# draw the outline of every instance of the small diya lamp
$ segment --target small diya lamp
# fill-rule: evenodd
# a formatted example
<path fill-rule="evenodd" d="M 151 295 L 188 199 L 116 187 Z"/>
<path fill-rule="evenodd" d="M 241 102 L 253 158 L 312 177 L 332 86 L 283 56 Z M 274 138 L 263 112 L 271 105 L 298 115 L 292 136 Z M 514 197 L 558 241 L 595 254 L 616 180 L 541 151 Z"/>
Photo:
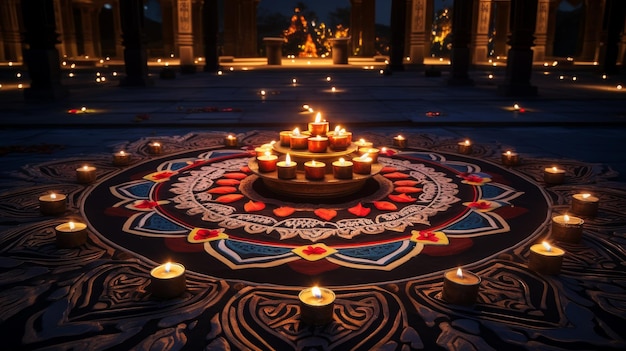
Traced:
<path fill-rule="evenodd" d="M 163 151 L 163 147 L 161 143 L 155 141 L 148 144 L 148 152 L 153 155 L 160 155 Z"/>
<path fill-rule="evenodd" d="M 53 193 L 39 196 L 39 202 L 40 210 L 41 214 L 46 215 L 57 215 L 65 213 L 66 209 L 66 195 Z"/>
<path fill-rule="evenodd" d="M 264 144 L 260 146 L 255 148 L 256 157 L 259 158 L 257 157 L 263 156 L 268 152 L 271 154 L 273 150 L 273 146 L 275 143 L 275 141 L 272 141 L 272 142 L 268 144 Z"/>
<path fill-rule="evenodd" d="M 279 156 L 271 154 L 269 151 L 265 151 L 267 152 L 262 156 L 257 157 L 258 168 L 260 172 L 266 173 L 276 171 L 277 167 L 277 163 L 278 157 Z"/>
<path fill-rule="evenodd" d="M 150 289 L 153 296 L 160 298 L 172 298 L 181 295 L 186 289 L 186 284 L 185 267 L 181 264 L 177 263 L 167 262 L 152 269 L 150 273 L 151 279 Z"/>
<path fill-rule="evenodd" d="M 544 169 L 544 182 L 547 184 L 551 184 L 555 185 L 563 183 L 565 178 L 565 170 L 559 168 L 555 167 L 549 167 Z"/>
<path fill-rule="evenodd" d="M 224 139 L 224 146 L 227 147 L 237 147 L 238 145 L 238 140 L 237 136 L 230 134 L 228 134 Z"/>
<path fill-rule="evenodd" d="M 597 213 L 599 206 L 599 198 L 588 193 L 579 193 L 572 196 L 571 208 L 571 212 L 581 216 L 590 217 L 595 217 Z"/>
<path fill-rule="evenodd" d="M 309 136 L 305 135 L 300 132 L 299 128 L 295 128 L 291 134 L 290 135 L 290 148 L 296 150 L 307 149 L 308 147 L 308 140 Z"/>
<path fill-rule="evenodd" d="M 349 161 L 345 161 L 344 157 L 332 163 L 333 173 L 334 178 L 339 179 L 353 179 L 353 163 Z"/>
<path fill-rule="evenodd" d="M 444 300 L 450 303 L 460 305 L 471 305 L 475 303 L 477 299 L 481 278 L 472 272 L 464 271 L 459 267 L 457 270 L 451 270 L 444 273 L 442 296 Z"/>
<path fill-rule="evenodd" d="M 292 131 L 288 130 L 284 131 L 281 131 L 279 134 L 279 138 L 280 146 L 286 147 L 290 147 L 290 137 L 292 133 Z"/>
<path fill-rule="evenodd" d="M 529 263 L 528 268 L 538 273 L 551 275 L 555 275 L 560 273 L 561 268 L 565 251 L 562 249 L 551 245 L 544 241 L 544 243 L 532 245 L 530 249 Z"/>
<path fill-rule="evenodd" d="M 314 286 L 314 287 L 303 289 L 298 295 L 300 310 L 300 318 L 303 323 L 310 325 L 325 325 L 333 321 L 334 305 L 336 297 L 335 293 L 330 289 Z"/>
<path fill-rule="evenodd" d="M 314 122 L 309 122 L 308 125 L 308 129 L 311 135 L 317 135 L 324 136 L 328 133 L 329 129 L 329 124 L 327 121 L 323 121 L 321 117 L 321 113 L 319 111 L 316 115 L 315 120 Z"/>
<path fill-rule="evenodd" d="M 371 174 L 372 158 L 368 155 L 370 154 L 365 153 L 359 157 L 356 157 L 352 159 L 353 167 L 353 172 L 357 174 L 368 175 L 366 174 Z"/>
<path fill-rule="evenodd" d="M 276 166 L 277 168 L 277 175 L 279 179 L 284 179 L 286 180 L 291 179 L 295 179 L 297 175 L 297 162 L 291 161 L 291 158 L 289 154 L 287 154 L 285 160 L 277 162 Z"/>
<path fill-rule="evenodd" d="M 329 132 L 328 135 L 329 140 L 330 148 L 336 151 L 346 150 L 350 146 L 352 139 L 352 132 L 346 132 L 345 129 L 341 129 L 338 125 L 333 132 Z"/>
<path fill-rule="evenodd" d="M 393 138 L 393 145 L 398 148 L 401 149 L 402 149 L 406 148 L 407 144 L 407 142 L 406 138 L 401 135 L 398 135 Z"/>
<path fill-rule="evenodd" d="M 559 241 L 571 243 L 579 243 L 582 238 L 582 233 L 584 221 L 581 218 L 565 214 L 565 215 L 556 216 L 552 218 L 552 224 L 551 228 L 552 238 Z"/>
<path fill-rule="evenodd" d="M 93 183 L 96 179 L 96 167 L 85 165 L 84 166 L 76 169 L 76 178 L 78 183 L 83 184 L 88 184 Z"/>
<path fill-rule="evenodd" d="M 361 138 L 354 144 L 357 146 L 357 150 L 360 150 L 361 148 L 368 149 L 373 147 L 373 143 L 371 142 L 366 141 L 365 139 Z"/>
<path fill-rule="evenodd" d="M 457 146 L 458 153 L 466 155 L 470 154 L 473 152 L 473 148 L 472 144 L 469 139 L 465 139 L 467 140 L 458 143 Z"/>
<path fill-rule="evenodd" d="M 380 150 L 377 148 L 360 148 L 359 151 L 360 155 L 367 154 L 372 158 L 372 163 L 377 163 L 378 161 L 378 157 L 380 153 Z"/>
<path fill-rule="evenodd" d="M 501 163 L 506 166 L 515 166 L 519 164 L 519 154 L 508 150 L 507 151 L 502 153 L 501 158 Z"/>
<path fill-rule="evenodd" d="M 86 224 L 80 222 L 68 221 L 70 222 L 63 223 L 55 227 L 56 243 L 58 248 L 74 248 L 82 245 L 86 242 L 87 236 Z"/>
<path fill-rule="evenodd" d="M 323 180 L 325 175 L 326 167 L 325 163 L 313 160 L 305 163 L 304 166 L 305 174 L 305 178 L 309 180 Z"/>
<path fill-rule="evenodd" d="M 322 137 L 321 135 L 317 135 L 314 137 L 310 137 L 307 139 L 308 151 L 314 153 L 323 153 L 327 151 L 329 144 L 329 139 L 326 137 Z"/>
<path fill-rule="evenodd" d="M 132 155 L 130 153 L 126 152 L 122 150 L 113 154 L 113 164 L 117 166 L 124 166 L 130 164 L 131 159 Z"/>

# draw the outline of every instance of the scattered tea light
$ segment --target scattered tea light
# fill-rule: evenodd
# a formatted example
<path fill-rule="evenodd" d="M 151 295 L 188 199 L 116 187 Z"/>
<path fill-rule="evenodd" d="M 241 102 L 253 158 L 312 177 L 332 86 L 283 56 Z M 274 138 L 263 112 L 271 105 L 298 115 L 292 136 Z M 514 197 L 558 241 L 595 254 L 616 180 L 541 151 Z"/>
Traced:
<path fill-rule="evenodd" d="M 74 73 L 71 72 L 67 75 L 71 78 L 73 78 L 75 76 Z"/>
<path fill-rule="evenodd" d="M 574 75 L 572 78 L 573 81 L 576 81 L 577 79 L 576 75 L 575 77 Z"/>
<path fill-rule="evenodd" d="M 113 76 L 117 76 L 119 74 L 117 72 L 113 72 L 112 74 Z"/>
<path fill-rule="evenodd" d="M 593 64 L 595 66 L 599 65 L 600 64 L 596 61 L 594 61 Z"/>
<path fill-rule="evenodd" d="M 100 58 L 99 63 L 103 64 L 101 63 L 104 63 L 104 61 L 105 60 L 101 59 Z"/>
<path fill-rule="evenodd" d="M 408 55 L 406 58 L 406 61 L 410 61 L 411 59 Z"/>
<path fill-rule="evenodd" d="M 617 90 L 622 90 L 623 88 L 624 87 L 620 84 L 619 83 L 616 87 Z"/>
<path fill-rule="evenodd" d="M 443 62 L 443 58 L 439 58 L 439 61 L 442 62 Z"/>
<path fill-rule="evenodd" d="M 9 66 L 13 66 L 13 62 L 10 61 L 8 64 Z"/>
<path fill-rule="evenodd" d="M 22 74 L 18 72 L 16 75 L 17 78 L 21 78 Z"/>
<path fill-rule="evenodd" d="M 62 66 L 66 66 L 67 64 L 66 60 L 65 62 L 64 60 L 62 63 Z"/>
<path fill-rule="evenodd" d="M 84 105 L 82 108 L 81 106 L 81 111 L 84 112 L 86 112 L 87 109 Z"/>
<path fill-rule="evenodd" d="M 157 59 L 157 63 L 161 63 L 163 61 L 160 59 L 161 58 Z"/>
<path fill-rule="evenodd" d="M 76 67 L 75 63 L 72 63 L 70 66 L 70 68 L 75 68 Z"/>
<path fill-rule="evenodd" d="M 384 70 L 382 69 L 380 69 L 379 72 L 379 74 L 382 74 L 380 75 L 384 74 Z"/>
<path fill-rule="evenodd" d="M 98 77 L 94 80 L 96 80 L 96 82 L 100 83 L 101 82 L 101 78 L 99 77 Z"/>
<path fill-rule="evenodd" d="M 493 74 L 489 74 L 488 77 L 488 79 L 493 79 L 494 78 Z"/>
<path fill-rule="evenodd" d="M 554 67 L 558 65 L 558 61 L 553 61 L 552 66 Z"/>
<path fill-rule="evenodd" d="M 294 85 L 297 83 L 297 79 L 295 78 L 294 79 L 293 77 L 292 82 Z"/>
<path fill-rule="evenodd" d="M 169 62 L 165 62 L 165 66 L 168 67 L 169 66 Z"/>
<path fill-rule="evenodd" d="M 559 77 L 560 80 L 563 80 L 564 78 L 563 74 L 562 76 L 561 74 Z"/>
<path fill-rule="evenodd" d="M 550 65 L 546 62 L 544 62 L 543 66 L 546 67 L 548 67 Z"/>
<path fill-rule="evenodd" d="M 331 90 L 333 93 L 336 92 L 336 87 L 333 86 L 331 89 Z"/>
<path fill-rule="evenodd" d="M 265 96 L 266 95 L 266 91 L 265 90 L 261 90 L 260 93 L 261 96 Z"/>
<path fill-rule="evenodd" d="M 327 82 L 330 82 L 331 81 L 331 77 L 329 76 L 327 76 L 326 79 Z"/>
<path fill-rule="evenodd" d="M 607 75 L 605 74 L 603 74 L 602 77 L 602 79 L 605 79 L 603 80 L 607 79 Z"/>
<path fill-rule="evenodd" d="M 234 67 L 230 67 L 229 69 L 230 71 L 234 71 Z"/>
<path fill-rule="evenodd" d="M 520 105 L 516 103 L 513 105 L 514 110 L 520 110 Z"/>
<path fill-rule="evenodd" d="M 223 75 L 223 71 L 219 70 L 217 71 L 217 75 Z"/>
<path fill-rule="evenodd" d="M 23 88 L 23 84 L 19 83 L 21 84 L 18 84 L 18 89 L 22 89 Z"/>
<path fill-rule="evenodd" d="M 172 54 L 171 52 L 170 57 L 173 58 L 174 56 L 173 52 Z"/>
<path fill-rule="evenodd" d="M 102 82 L 105 82 L 106 80 L 106 76 L 105 78 L 104 76 L 100 78 Z"/>

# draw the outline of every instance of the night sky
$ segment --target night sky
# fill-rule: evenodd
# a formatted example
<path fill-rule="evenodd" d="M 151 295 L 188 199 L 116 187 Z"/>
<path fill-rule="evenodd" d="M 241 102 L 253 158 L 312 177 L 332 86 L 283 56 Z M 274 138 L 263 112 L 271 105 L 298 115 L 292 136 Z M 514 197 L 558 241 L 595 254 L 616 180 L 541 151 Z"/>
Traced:
<path fill-rule="evenodd" d="M 350 7 L 350 0 L 316 0 L 302 1 L 308 8 L 316 13 L 322 22 L 328 22 L 328 13 L 333 11 L 337 8 L 344 7 Z M 270 13 L 279 12 L 290 16 L 299 0 L 260 0 L 258 7 L 259 14 L 264 13 Z M 390 8 L 391 0 L 376 0 L 376 23 L 389 24 L 390 14 Z"/>

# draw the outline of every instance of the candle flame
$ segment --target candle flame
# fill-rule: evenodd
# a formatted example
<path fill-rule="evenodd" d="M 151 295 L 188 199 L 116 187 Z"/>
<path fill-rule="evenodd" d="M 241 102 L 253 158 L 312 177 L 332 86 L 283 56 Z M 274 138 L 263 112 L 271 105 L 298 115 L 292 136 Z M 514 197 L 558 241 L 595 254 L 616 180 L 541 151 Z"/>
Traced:
<path fill-rule="evenodd" d="M 320 123 L 321 121 L 321 114 L 319 111 L 316 115 L 315 119 L 315 123 Z"/>
<path fill-rule="evenodd" d="M 543 242 L 542 243 L 542 244 L 546 251 L 551 252 L 552 248 L 550 244 L 545 241 Z"/>
<path fill-rule="evenodd" d="M 301 107 L 305 110 L 309 110 L 310 106 L 307 104 L 305 104 Z"/>
<path fill-rule="evenodd" d="M 586 193 L 581 195 L 583 196 L 581 197 L 585 198 L 585 199 L 590 197 L 592 195 L 588 193 Z"/>
<path fill-rule="evenodd" d="M 85 171 L 88 170 L 88 166 L 86 165 L 84 165 L 83 168 Z"/>
<path fill-rule="evenodd" d="M 290 166 L 291 164 L 291 159 L 289 154 L 287 154 L 286 157 L 285 162 L 286 166 Z"/>
<path fill-rule="evenodd" d="M 385 147 L 384 146 L 381 150 L 383 154 L 387 152 L 387 148 Z"/>
<path fill-rule="evenodd" d="M 566 214 L 565 213 L 564 217 L 563 217 L 565 222 L 568 222 L 570 219 L 570 217 Z"/>
<path fill-rule="evenodd" d="M 470 145 L 470 140 L 466 139 L 464 143 L 467 147 L 468 146 Z"/>
<path fill-rule="evenodd" d="M 69 225 L 70 230 L 74 230 L 75 229 L 75 225 L 73 221 L 71 221 L 68 223 Z"/>
<path fill-rule="evenodd" d="M 511 151 L 506 151 L 506 155 L 510 157 L 511 155 Z"/>
<path fill-rule="evenodd" d="M 336 133 L 340 133 L 341 129 L 340 126 L 336 126 L 334 132 Z"/>
<path fill-rule="evenodd" d="M 552 170 L 555 172 L 559 171 L 558 170 L 558 168 L 556 167 L 552 167 Z"/>
<path fill-rule="evenodd" d="M 316 286 L 314 286 L 311 290 L 314 297 L 321 299 L 322 297 L 322 293 L 320 288 Z"/>
<path fill-rule="evenodd" d="M 154 142 L 153 145 L 154 146 L 158 147 L 159 145 L 160 147 L 160 143 L 158 142 Z"/>
<path fill-rule="evenodd" d="M 234 139 L 235 137 L 231 134 L 230 134 L 226 137 L 229 139 Z"/>
<path fill-rule="evenodd" d="M 513 106 L 515 110 L 519 110 L 520 108 L 519 104 L 515 103 L 517 104 L 513 104 L 515 105 Z"/>
<path fill-rule="evenodd" d="M 459 267 L 456 272 L 456 276 L 459 278 L 463 278 L 463 273 L 460 267 Z"/>
<path fill-rule="evenodd" d="M 315 167 L 316 165 L 316 161 L 314 160 L 311 161 L 311 166 Z"/>
<path fill-rule="evenodd" d="M 265 155 L 266 157 L 271 155 L 272 154 L 268 151 L 265 151 Z"/>
<path fill-rule="evenodd" d="M 344 158 L 340 158 L 339 161 L 341 166 L 344 166 L 345 164 L 345 160 Z"/>
<path fill-rule="evenodd" d="M 369 153 L 365 153 L 358 158 L 358 159 L 362 161 L 368 161 L 369 155 Z"/>
<path fill-rule="evenodd" d="M 50 196 L 51 199 L 56 199 L 56 197 L 57 197 L 55 193 L 52 193 Z"/>
<path fill-rule="evenodd" d="M 277 141 L 273 140 L 270 142 L 270 146 L 272 146 L 273 148 L 273 146 L 276 142 Z"/>
<path fill-rule="evenodd" d="M 169 262 L 168 261 L 165 265 L 165 271 L 169 273 L 171 269 L 171 263 Z"/>
<path fill-rule="evenodd" d="M 298 136 L 300 135 L 300 131 L 299 128 L 295 128 L 292 133 L 293 135 Z"/>
<path fill-rule="evenodd" d="M 403 140 L 405 138 L 401 135 L 398 135 L 396 138 L 400 140 Z"/>

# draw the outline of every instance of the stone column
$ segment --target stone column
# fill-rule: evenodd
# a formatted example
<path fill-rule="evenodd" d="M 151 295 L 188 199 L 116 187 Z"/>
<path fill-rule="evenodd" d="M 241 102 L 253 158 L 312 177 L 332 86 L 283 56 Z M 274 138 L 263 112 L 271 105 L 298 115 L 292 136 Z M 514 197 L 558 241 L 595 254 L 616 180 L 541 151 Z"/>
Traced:
<path fill-rule="evenodd" d="M 508 50 L 507 45 L 507 40 L 509 33 L 509 12 L 510 10 L 509 1 L 495 1 L 491 6 L 495 5 L 495 9 L 494 13 L 495 19 L 495 34 L 493 39 L 494 41 L 494 54 L 496 57 L 500 56 L 502 57 L 506 56 Z"/>
<path fill-rule="evenodd" d="M 18 5 L 15 0 L 5 0 L 0 2 L 0 28 L 3 28 L 0 32 L 0 50 L 4 50 L 0 54 L 0 58 L 10 61 L 22 61 L 22 51 L 19 22 L 17 8 L 18 10 Z"/>
<path fill-rule="evenodd" d="M 124 57 L 126 76 L 120 81 L 120 85 L 125 86 L 148 86 L 154 84 L 148 75 L 147 56 L 143 32 L 144 23 L 143 0 L 124 0 L 120 2 L 120 9 L 122 32 L 122 44 L 124 47 Z"/>
<path fill-rule="evenodd" d="M 585 5 L 585 18 L 581 52 L 578 58 L 579 60 L 590 61 L 597 61 L 598 50 L 600 41 L 600 36 L 602 29 L 602 21 L 597 20 L 602 18 L 602 3 L 598 1 L 588 1 Z"/>
<path fill-rule="evenodd" d="M 550 0 L 539 0 L 538 2 L 536 19 L 535 36 L 535 45 L 533 51 L 533 62 L 545 61 L 546 53 L 549 12 Z"/>
<path fill-rule="evenodd" d="M 504 84 L 500 86 L 500 91 L 508 96 L 537 96 L 537 87 L 531 85 L 531 81 L 533 58 L 533 52 L 531 48 L 534 44 L 534 31 L 536 27 L 536 21 L 538 2 L 537 0 L 511 0 L 512 9 L 511 14 L 511 33 L 509 41 L 510 48 L 507 58 L 507 64 Z"/>
<path fill-rule="evenodd" d="M 28 68 L 29 75 L 31 80 L 30 87 L 24 90 L 24 97 L 28 100 L 48 100 L 61 98 L 68 95 L 68 90 L 61 85 L 61 73 L 59 55 L 56 46 L 59 42 L 57 38 L 53 0 L 21 0 L 24 29 L 24 43 L 26 47 L 24 51 L 24 62 Z"/>
<path fill-rule="evenodd" d="M 114 34 L 115 32 L 114 38 L 122 38 L 122 29 L 120 19 L 121 18 L 120 13 L 120 6 L 118 1 L 114 1 L 112 11 L 113 9 Z M 121 40 L 115 40 L 115 58 L 122 58 L 123 56 L 124 48 Z"/>
<path fill-rule="evenodd" d="M 238 8 L 238 4 L 239 0 L 232 0 L 223 2 L 224 10 L 223 18 L 224 20 L 223 45 L 223 55 L 232 56 L 236 56 L 236 42 L 238 34 L 239 21 Z"/>
<path fill-rule="evenodd" d="M 474 0 L 455 0 L 452 11 L 452 39 L 451 62 L 451 75 L 448 81 L 448 85 L 473 85 L 474 83 L 468 73 L 470 65 L 470 44 L 472 28 L 473 8 Z"/>
<path fill-rule="evenodd" d="M 61 49 L 61 55 L 69 57 L 74 57 L 78 55 L 78 48 L 76 39 L 76 35 L 73 12 L 73 6 L 71 0 L 59 0 L 55 2 L 55 10 L 57 22 L 59 27 L 58 29 L 61 40 L 60 51 Z"/>
<path fill-rule="evenodd" d="M 96 54 L 94 39 L 94 35 L 93 26 L 97 24 L 96 20 L 94 18 L 93 3 L 89 0 L 83 0 L 78 2 L 74 2 L 80 11 L 81 21 L 82 27 L 79 29 L 82 31 L 84 55 L 93 58 Z"/>
<path fill-rule="evenodd" d="M 219 15 L 218 0 L 204 0 L 202 12 L 203 17 L 202 24 L 203 22 L 205 63 L 203 70 L 206 72 L 216 72 L 219 68 L 218 38 L 219 32 Z"/>
<path fill-rule="evenodd" d="M 196 73 L 196 68 L 194 62 L 193 46 L 192 17 L 192 8 L 191 0 L 177 0 L 178 29 L 177 34 L 177 38 L 180 62 L 180 68 L 182 73 Z"/>
<path fill-rule="evenodd" d="M 375 45 L 375 40 L 376 36 L 375 29 L 375 0 L 362 0 L 362 37 L 362 47 L 361 51 L 360 56 L 367 57 L 372 57 L 376 54 Z"/>
<path fill-rule="evenodd" d="M 602 42 L 599 58 L 600 69 L 605 73 L 612 74 L 618 73 L 619 69 L 617 63 L 619 52 L 620 33 L 624 28 L 624 23 L 626 14 L 626 1 L 620 0 L 606 0 Z"/>
<path fill-rule="evenodd" d="M 472 50 L 472 58 L 471 62 L 476 64 L 479 63 L 485 63 L 488 59 L 489 53 L 489 49 L 488 45 L 489 41 L 489 35 L 491 16 L 492 11 L 491 10 L 492 0 L 479 0 L 478 5 L 477 22 L 475 31 L 472 36 L 472 42 L 471 46 Z"/>
<path fill-rule="evenodd" d="M 176 24 L 175 17 L 177 14 L 174 9 L 174 5 L 175 1 L 171 0 L 161 0 L 162 21 L 163 49 L 163 55 L 169 58 L 171 54 L 175 54 L 177 51 L 177 47 L 175 41 Z"/>
<path fill-rule="evenodd" d="M 410 13 L 410 27 L 409 48 L 408 53 L 411 65 L 423 65 L 425 57 L 429 54 L 430 50 L 431 21 L 428 20 L 432 17 L 433 10 L 428 4 L 428 0 L 413 0 L 406 3 L 410 7 L 407 12 Z"/>
<path fill-rule="evenodd" d="M 389 59 L 389 68 L 393 71 L 404 71 L 404 65 L 406 33 L 406 20 L 407 14 L 406 12 L 407 0 L 392 0 L 391 7 L 391 14 L 390 23 L 391 31 Z"/>
<path fill-rule="evenodd" d="M 351 39 L 351 46 L 352 53 L 357 55 L 361 53 L 362 39 L 362 29 L 363 25 L 362 20 L 362 11 L 363 13 L 362 2 L 364 0 L 351 0 L 351 17 L 349 31 L 349 35 Z"/>

